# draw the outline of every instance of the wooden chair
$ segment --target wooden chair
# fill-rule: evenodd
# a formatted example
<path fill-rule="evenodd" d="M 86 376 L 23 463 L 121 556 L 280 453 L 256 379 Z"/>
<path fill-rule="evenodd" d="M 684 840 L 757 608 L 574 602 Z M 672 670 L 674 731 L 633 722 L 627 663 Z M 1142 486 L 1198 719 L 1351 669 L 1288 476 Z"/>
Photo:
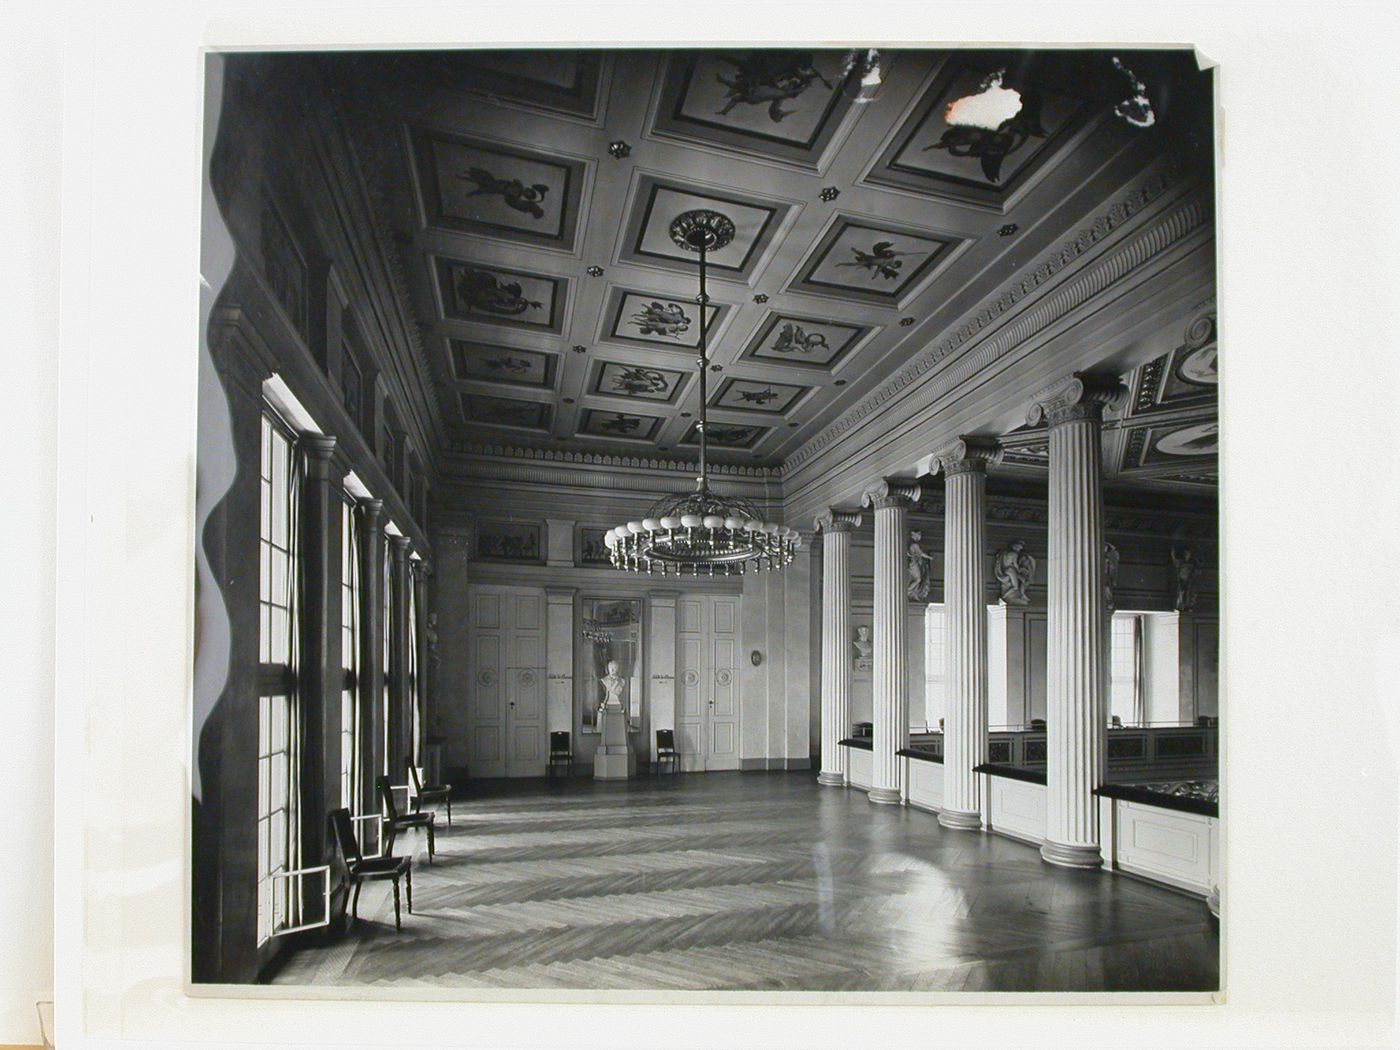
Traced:
<path fill-rule="evenodd" d="M 448 828 L 452 826 L 451 792 L 452 784 L 423 784 L 419 768 L 414 765 L 411 759 L 406 764 L 408 773 L 414 812 L 419 813 L 423 804 L 432 805 L 445 802 Z"/>
<path fill-rule="evenodd" d="M 571 734 L 567 731 L 552 731 L 550 735 L 550 750 L 548 759 L 547 776 L 553 776 L 556 766 L 562 766 L 564 776 L 568 776 L 572 773 L 573 759 L 571 747 Z"/>
<path fill-rule="evenodd" d="M 674 734 L 673 729 L 657 729 L 656 734 L 657 753 L 656 766 L 656 772 L 659 777 L 665 765 L 669 763 L 672 774 L 679 773 L 679 752 L 675 749 Z"/>
<path fill-rule="evenodd" d="M 406 887 L 408 910 L 412 915 L 411 861 L 409 857 L 385 856 L 367 859 L 363 858 L 349 810 L 341 807 L 330 814 L 333 835 L 343 857 L 349 883 L 353 887 L 352 924 L 358 921 L 358 901 L 364 881 L 391 880 L 393 885 L 396 929 L 402 931 L 401 918 L 399 880 L 403 879 Z"/>
<path fill-rule="evenodd" d="M 390 830 L 385 849 L 386 854 L 391 852 L 398 832 L 422 827 L 427 833 L 429 862 L 431 865 L 435 852 L 435 814 L 428 812 L 401 814 L 393 798 L 393 789 L 386 776 L 376 776 L 376 789 L 381 799 L 386 816 L 386 823 Z"/>

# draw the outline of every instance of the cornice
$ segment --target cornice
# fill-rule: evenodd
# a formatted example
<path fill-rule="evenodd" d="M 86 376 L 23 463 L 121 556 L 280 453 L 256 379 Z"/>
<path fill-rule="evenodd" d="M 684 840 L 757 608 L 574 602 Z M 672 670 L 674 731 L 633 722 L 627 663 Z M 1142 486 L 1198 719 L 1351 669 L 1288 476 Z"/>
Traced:
<path fill-rule="evenodd" d="M 495 444 L 473 443 L 449 440 L 447 447 L 449 452 L 481 459 L 566 464 L 608 468 L 624 468 L 678 473 L 693 479 L 699 464 L 689 461 L 665 458 L 620 455 Z M 776 468 L 710 463 L 707 468 L 711 475 L 774 481 L 781 480 L 781 470 Z"/>
<path fill-rule="evenodd" d="M 1033 269 L 1025 273 L 942 342 L 926 350 L 887 383 L 792 454 L 782 465 L 785 475 L 794 472 L 958 350 L 974 342 L 1030 296 L 1126 224 L 1172 187 L 1176 176 L 1163 170 L 1150 176 Z M 1208 205 L 1203 197 L 1194 194 L 1143 234 L 1100 261 L 972 350 L 959 356 L 948 368 L 945 386 L 952 388 L 1009 352 L 1037 332 L 1049 326 L 1086 301 L 1178 242 L 1207 221 Z"/>

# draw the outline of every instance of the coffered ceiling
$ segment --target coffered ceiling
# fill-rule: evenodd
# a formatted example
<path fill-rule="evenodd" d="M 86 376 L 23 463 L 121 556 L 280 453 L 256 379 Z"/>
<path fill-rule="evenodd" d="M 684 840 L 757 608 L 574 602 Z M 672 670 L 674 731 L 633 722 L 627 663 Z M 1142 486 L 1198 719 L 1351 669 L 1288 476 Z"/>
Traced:
<path fill-rule="evenodd" d="M 776 466 L 946 332 L 949 301 L 971 302 L 1035 260 L 1145 171 L 1165 165 L 1188 179 L 1208 179 L 1211 136 L 1207 87 L 1189 52 L 882 51 L 873 74 L 865 51 L 474 51 L 330 55 L 321 59 L 380 218 L 389 232 L 434 385 L 443 435 L 450 448 L 483 444 L 600 452 L 693 456 L 700 394 L 695 365 L 700 326 L 695 257 L 674 244 L 667 230 L 678 213 L 699 207 L 723 212 L 736 227 L 732 243 L 711 256 L 708 306 L 710 443 L 721 461 Z M 1187 487 L 1215 477 L 1214 316 L 1174 318 L 1170 352 L 1154 354 L 1131 373 L 1132 403 L 1108 430 L 1110 470 L 1121 477 Z M 1008 88 L 1020 93 L 1018 112 L 987 129 L 952 128 L 944 121 L 950 104 L 973 95 L 989 104 Z M 1008 436 L 1007 470 L 1035 471 L 1045 434 L 1023 429 Z M 1145 123 L 1133 81 L 1145 82 L 1154 120 Z"/>

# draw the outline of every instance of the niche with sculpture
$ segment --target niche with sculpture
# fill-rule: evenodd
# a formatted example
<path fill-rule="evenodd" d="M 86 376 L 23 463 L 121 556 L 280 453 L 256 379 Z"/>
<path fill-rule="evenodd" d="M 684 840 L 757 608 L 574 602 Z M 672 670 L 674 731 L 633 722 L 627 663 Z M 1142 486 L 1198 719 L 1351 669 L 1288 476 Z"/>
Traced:
<path fill-rule="evenodd" d="M 638 599 L 613 599 L 587 598 L 582 601 L 582 635 L 581 644 L 585 665 L 584 699 L 582 714 L 582 732 L 601 733 L 600 711 L 612 693 L 616 694 L 627 714 L 629 732 L 641 729 L 643 694 L 641 676 L 642 630 L 642 601 Z"/>

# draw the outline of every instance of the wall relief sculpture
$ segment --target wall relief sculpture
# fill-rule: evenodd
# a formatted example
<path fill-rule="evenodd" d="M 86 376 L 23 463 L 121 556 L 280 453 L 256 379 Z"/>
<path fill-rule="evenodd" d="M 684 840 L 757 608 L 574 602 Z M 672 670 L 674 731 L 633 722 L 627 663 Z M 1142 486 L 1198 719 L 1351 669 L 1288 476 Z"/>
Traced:
<path fill-rule="evenodd" d="M 933 558 L 921 546 L 922 534 L 918 531 L 912 531 L 910 537 L 907 558 L 907 594 L 910 599 L 919 602 L 927 602 L 931 590 Z"/>
<path fill-rule="evenodd" d="M 1014 540 L 996 555 L 993 568 L 994 575 L 1001 586 L 1000 603 L 1004 605 L 1024 606 L 1029 604 L 1027 589 L 1034 579 L 1036 560 L 1025 549 L 1023 541 Z"/>
<path fill-rule="evenodd" d="M 1192 548 L 1173 546 L 1170 553 L 1174 572 L 1175 594 L 1174 608 L 1179 611 L 1191 611 L 1196 607 L 1197 598 L 1195 578 L 1200 565 Z"/>

